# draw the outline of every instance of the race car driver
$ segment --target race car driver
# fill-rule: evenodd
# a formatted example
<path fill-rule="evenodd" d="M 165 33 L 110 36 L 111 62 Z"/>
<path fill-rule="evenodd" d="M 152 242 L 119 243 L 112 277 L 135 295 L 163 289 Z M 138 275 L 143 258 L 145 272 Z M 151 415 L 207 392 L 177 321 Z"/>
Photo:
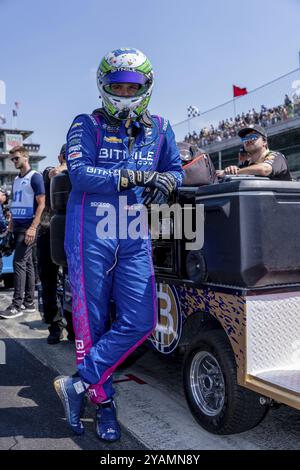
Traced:
<path fill-rule="evenodd" d="M 120 428 L 117 421 L 113 394 L 112 375 L 117 366 L 137 347 L 147 339 L 156 324 L 156 294 L 151 251 L 151 242 L 148 235 L 138 238 L 131 236 L 129 224 L 133 221 L 132 208 L 163 202 L 182 184 L 183 174 L 179 153 L 171 127 L 167 120 L 150 114 L 147 109 L 153 88 L 153 73 L 151 64 L 144 54 L 136 49 L 122 48 L 108 53 L 101 61 L 97 74 L 97 83 L 103 102 L 103 107 L 94 111 L 92 115 L 81 114 L 75 118 L 67 135 L 67 163 L 72 184 L 72 191 L 68 200 L 65 244 L 73 301 L 73 321 L 75 333 L 78 370 L 73 377 L 60 376 L 55 379 L 54 386 L 63 403 L 68 422 L 75 434 L 82 434 L 84 430 L 80 417 L 83 399 L 86 392 L 97 406 L 96 419 L 96 433 L 99 438 L 106 441 L 114 441 L 120 438 Z M 110 300 L 115 302 L 116 317 L 110 325 Z M 121 220 L 127 219 L 126 233 L 121 233 Z M 106 226 L 108 235 L 104 237 L 102 228 Z"/>

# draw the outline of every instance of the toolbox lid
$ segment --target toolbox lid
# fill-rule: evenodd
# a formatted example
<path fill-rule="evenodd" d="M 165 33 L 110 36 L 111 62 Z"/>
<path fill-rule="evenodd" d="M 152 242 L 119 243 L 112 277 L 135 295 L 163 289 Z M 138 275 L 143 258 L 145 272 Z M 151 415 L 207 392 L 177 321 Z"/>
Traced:
<path fill-rule="evenodd" d="M 199 187 L 196 191 L 196 201 L 203 199 L 207 196 L 222 196 L 235 195 L 231 193 L 255 192 L 264 194 L 270 192 L 274 192 L 278 194 L 282 193 L 285 194 L 300 194 L 300 182 L 294 181 L 286 181 L 270 180 L 269 178 L 250 176 L 229 176 L 220 183 L 218 184 L 210 185 Z"/>

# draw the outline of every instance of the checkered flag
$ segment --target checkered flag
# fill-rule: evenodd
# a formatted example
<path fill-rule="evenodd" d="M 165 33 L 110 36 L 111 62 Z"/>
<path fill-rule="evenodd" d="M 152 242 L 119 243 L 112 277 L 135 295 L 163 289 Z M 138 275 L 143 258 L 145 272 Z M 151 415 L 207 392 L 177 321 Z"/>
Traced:
<path fill-rule="evenodd" d="M 187 108 L 187 112 L 188 118 L 190 118 L 200 116 L 200 110 L 195 106 L 190 106 Z"/>

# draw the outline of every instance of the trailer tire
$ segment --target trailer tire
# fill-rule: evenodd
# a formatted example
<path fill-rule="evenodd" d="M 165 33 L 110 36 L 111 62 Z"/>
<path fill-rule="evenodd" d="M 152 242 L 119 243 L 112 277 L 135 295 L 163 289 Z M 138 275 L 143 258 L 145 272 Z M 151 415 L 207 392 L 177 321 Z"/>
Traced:
<path fill-rule="evenodd" d="M 259 395 L 245 388 L 238 385 L 236 363 L 234 355 L 226 333 L 221 330 L 212 330 L 199 333 L 196 339 L 189 347 L 184 358 L 183 369 L 183 383 L 186 400 L 194 417 L 203 428 L 212 433 L 222 435 L 239 433 L 251 429 L 260 423 L 268 411 L 268 406 L 260 404 Z"/>

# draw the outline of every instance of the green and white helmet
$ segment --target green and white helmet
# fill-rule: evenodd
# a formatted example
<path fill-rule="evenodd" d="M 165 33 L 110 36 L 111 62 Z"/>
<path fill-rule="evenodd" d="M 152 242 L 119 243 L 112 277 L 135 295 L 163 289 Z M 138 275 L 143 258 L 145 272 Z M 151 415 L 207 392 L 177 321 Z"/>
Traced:
<path fill-rule="evenodd" d="M 112 51 L 105 55 L 100 64 L 97 71 L 97 85 L 103 101 L 103 106 L 110 115 L 118 119 L 123 120 L 130 118 L 135 120 L 142 116 L 147 108 L 151 96 L 153 85 L 153 76 L 152 65 L 145 55 L 139 50 L 132 48 L 121 48 Z M 139 88 L 137 92 L 134 96 L 126 97 L 118 96 L 112 92 L 111 85 L 114 83 L 131 83 L 138 84 Z"/>

